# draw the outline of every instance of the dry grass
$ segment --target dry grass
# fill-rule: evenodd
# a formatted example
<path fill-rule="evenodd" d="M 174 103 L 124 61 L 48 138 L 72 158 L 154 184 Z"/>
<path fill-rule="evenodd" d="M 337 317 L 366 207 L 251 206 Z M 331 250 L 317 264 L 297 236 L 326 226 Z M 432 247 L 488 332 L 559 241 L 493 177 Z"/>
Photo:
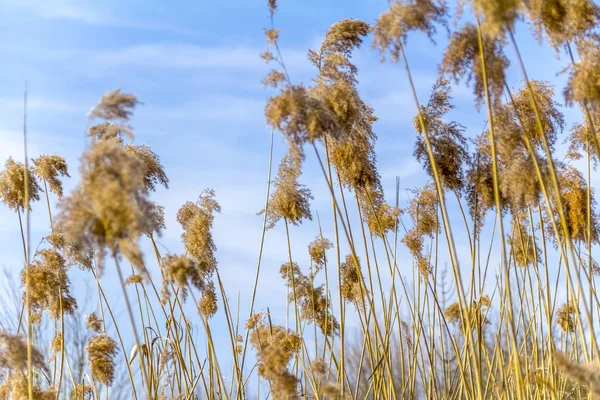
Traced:
<path fill-rule="evenodd" d="M 139 100 L 117 89 L 104 95 L 88 116 L 102 121 L 88 131 L 92 142 L 82 158 L 80 183 L 63 197 L 63 179 L 69 177 L 66 161 L 58 155 L 45 155 L 24 164 L 9 158 L 0 176 L 0 201 L 19 216 L 24 258 L 21 310 L 16 323 L 3 323 L 0 335 L 0 399 L 197 399 L 313 399 L 577 399 L 600 398 L 600 356 L 595 327 L 600 319 L 600 307 L 595 284 L 600 268 L 592 256 L 599 244 L 600 217 L 590 182 L 598 163 L 600 107 L 599 8 L 591 0 L 463 1 L 475 15 L 452 33 L 428 102 L 422 106 L 414 88 L 410 63 L 405 51 L 415 30 L 432 37 L 454 17 L 442 0 L 393 1 L 373 26 L 350 18 L 331 25 L 320 47 L 308 53 L 316 72 L 310 87 L 290 79 L 278 41 L 282 31 L 275 26 L 276 0 L 267 2 L 272 24 L 264 30 L 269 48 L 261 57 L 275 66 L 263 82 L 278 92 L 265 105 L 266 122 L 288 140 L 289 150 L 267 187 L 262 236 L 249 314 L 244 316 L 232 306 L 220 274 L 212 232 L 215 214 L 221 211 L 215 191 L 207 190 L 181 206 L 176 218 L 183 228 L 184 255 L 161 254 L 153 238 L 164 228 L 163 208 L 149 199 L 157 185 L 169 186 L 160 158 L 149 146 L 136 144 L 129 120 Z M 351 57 L 371 33 L 379 55 L 403 64 L 414 97 L 414 154 L 431 180 L 410 192 L 411 200 L 402 209 L 396 187 L 396 204 L 388 204 L 377 168 L 373 124 L 377 113 L 361 98 L 357 85 L 360 75 Z M 581 108 L 582 119 L 565 139 L 562 109 L 550 83 L 529 79 L 512 32 L 516 22 L 527 19 L 539 39 L 570 57 L 569 78 L 564 93 L 566 101 Z M 274 325 L 272 315 L 255 311 L 265 232 L 278 224 L 285 228 L 289 256 L 281 262 L 281 285 L 287 287 L 285 325 Z M 334 235 L 327 239 L 310 207 L 311 190 L 299 182 L 307 152 L 313 153 L 330 192 Z M 451 81 L 466 80 L 473 88 L 475 108 L 482 108 L 488 118 L 484 132 L 470 141 L 463 126 L 446 115 L 453 108 Z M 79 265 L 95 282 L 99 308 L 84 321 L 70 292 L 69 268 Z M 51 229 L 41 249 L 33 252 L 29 243 L 29 209 L 44 193 Z M 104 292 L 103 269 L 116 268 L 131 325 L 119 326 Z M 293 256 L 290 226 L 313 223 L 320 232 L 307 249 L 310 265 L 299 265 Z M 510 62 L 520 67 L 523 87 L 513 94 L 505 72 Z M 412 266 L 397 264 L 398 246 L 405 246 L 413 258 Z M 46 356 L 40 326 L 52 325 L 52 339 Z M 227 337 L 231 348 L 215 348 L 214 330 Z M 128 379 L 127 386 L 112 387 L 119 365 Z M 564 140 L 570 144 L 565 158 L 559 160 L 556 145 Z M 150 241 L 155 253 L 143 258 L 140 241 Z M 60 213 L 53 218 L 50 205 L 52 195 L 60 201 Z M 457 238 L 465 241 L 470 254 L 457 254 Z M 195 302 L 198 315 L 184 313 L 184 302 Z M 212 318 L 220 310 L 226 325 L 216 327 Z M 153 281 L 149 270 L 160 269 L 161 283 Z M 195 323 L 202 327 L 204 342 L 196 340 Z M 360 330 L 353 335 L 348 321 L 355 321 Z M 126 349 L 124 338 L 134 338 L 135 346 Z M 64 321 L 77 321 L 79 328 L 70 330 Z M 9 317 L 9 304 L 0 314 Z M 511 44 L 515 57 L 507 56 Z"/>

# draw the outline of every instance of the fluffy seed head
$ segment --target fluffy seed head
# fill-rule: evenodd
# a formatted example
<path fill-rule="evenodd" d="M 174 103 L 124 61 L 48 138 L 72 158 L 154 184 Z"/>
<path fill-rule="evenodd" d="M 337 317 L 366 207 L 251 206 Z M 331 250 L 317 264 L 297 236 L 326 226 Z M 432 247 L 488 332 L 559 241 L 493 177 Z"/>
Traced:
<path fill-rule="evenodd" d="M 321 235 L 319 235 L 314 241 L 310 243 L 308 248 L 310 256 L 317 273 L 326 263 L 327 259 L 326 254 L 327 250 L 333 248 L 333 243 L 329 240 Z"/>
<path fill-rule="evenodd" d="M 184 229 L 182 236 L 185 248 L 189 255 L 199 263 L 199 268 L 205 277 L 209 277 L 218 265 L 215 256 L 216 246 L 214 243 L 211 230 L 213 225 L 215 213 L 221 212 L 220 206 L 215 199 L 215 192 L 211 189 L 204 189 L 196 203 L 188 202 L 181 207 L 177 214 L 177 220 Z"/>
<path fill-rule="evenodd" d="M 69 395 L 69 400 L 92 400 L 94 395 L 92 387 L 87 384 L 81 383 L 83 384 L 78 384 L 73 387 Z"/>
<path fill-rule="evenodd" d="M 483 104 L 485 94 L 484 83 L 482 76 L 483 68 L 481 61 L 477 29 L 473 24 L 466 24 L 462 29 L 453 35 L 445 53 L 440 68 L 442 73 L 453 78 L 457 82 L 464 78 L 469 82 L 474 81 L 474 93 L 476 97 L 476 104 L 478 108 Z M 505 71 L 509 64 L 508 60 L 501 49 L 503 44 L 499 39 L 485 37 L 483 41 L 483 50 L 489 90 L 492 102 L 496 104 L 500 103 L 504 89 Z"/>
<path fill-rule="evenodd" d="M 307 142 L 311 143 L 327 135 L 335 136 L 337 132 L 337 124 L 321 100 L 309 94 L 307 90 L 301 85 L 295 86 L 285 86 L 278 95 L 269 99 L 264 112 L 269 126 L 282 132 L 287 139 L 291 150 L 297 160 L 303 158 L 303 144 Z"/>
<path fill-rule="evenodd" d="M 32 161 L 34 165 L 33 171 L 41 181 L 46 182 L 50 191 L 54 192 L 59 198 L 63 196 L 63 188 L 62 183 L 59 177 L 69 177 L 66 161 L 63 157 L 56 155 L 42 155 Z"/>
<path fill-rule="evenodd" d="M 61 312 L 72 315 L 77 308 L 76 300 L 70 294 L 69 288 L 70 284 L 67 274 L 66 262 L 62 256 L 54 249 L 45 249 L 40 251 L 36 254 L 37 258 L 30 263 L 29 270 L 29 298 L 31 309 L 32 317 L 37 323 L 41 319 L 41 315 L 45 310 L 49 311 L 51 317 L 57 319 L 61 317 Z M 26 272 L 24 269 L 21 274 L 21 282 L 24 287 L 26 284 Z"/>
<path fill-rule="evenodd" d="M 301 173 L 300 166 L 294 159 L 292 155 L 289 153 L 284 156 L 279 166 L 277 177 L 273 180 L 274 190 L 271 195 L 267 209 L 267 229 L 272 229 L 282 218 L 294 225 L 299 225 L 305 219 L 312 219 L 309 202 L 312 198 L 310 190 L 298 182 Z M 264 213 L 264 210 L 259 213 Z"/>
<path fill-rule="evenodd" d="M 392 61 L 397 62 L 400 54 L 401 47 L 406 40 L 409 32 L 415 30 L 423 32 L 431 39 L 436 33 L 436 24 L 446 25 L 446 16 L 447 10 L 444 2 L 433 0 L 417 0 L 409 2 L 403 2 L 395 0 L 390 4 L 390 9 L 379 17 L 374 27 L 374 36 L 373 47 L 379 49 L 381 56 L 389 50 L 391 54 Z"/>
<path fill-rule="evenodd" d="M 135 107 L 140 103 L 135 95 L 122 92 L 120 89 L 115 89 L 104 94 L 97 105 L 92 109 L 88 115 L 90 119 L 97 118 L 108 120 L 128 120 L 131 116 Z"/>
<path fill-rule="evenodd" d="M 25 201 L 25 164 L 14 161 L 11 156 L 5 163 L 5 168 L 0 174 L 0 201 L 6 205 L 10 209 L 14 211 L 24 211 L 26 206 Z M 28 168 L 27 172 L 29 209 L 31 202 L 39 200 L 39 193 L 41 190 L 39 185 L 32 170 Z"/>
<path fill-rule="evenodd" d="M 103 326 L 103 320 L 99 318 L 97 314 L 95 312 L 91 312 L 93 313 L 89 314 L 86 320 L 86 327 L 94 332 L 98 333 L 102 330 Z"/>
<path fill-rule="evenodd" d="M 98 335 L 91 338 L 87 346 L 87 352 L 93 379 L 107 386 L 111 385 L 114 379 L 115 365 L 114 359 L 118 351 L 116 342 L 109 337 L 102 335 Z"/>
<path fill-rule="evenodd" d="M 579 318 L 579 309 L 573 302 L 567 301 L 558 309 L 557 314 L 557 322 L 560 328 L 566 333 L 571 333 L 575 332 L 577 321 L 578 316 Z"/>
<path fill-rule="evenodd" d="M 93 249 L 97 251 L 100 270 L 103 265 L 103 257 L 107 247 L 113 256 L 123 255 L 141 272 L 145 272 L 141 252 L 138 245 L 140 234 L 159 230 L 155 207 L 149 200 L 145 180 L 147 170 L 144 164 L 136 157 L 130 154 L 119 144 L 109 141 L 98 141 L 84 154 L 81 169 L 81 182 L 72 194 L 61 201 L 61 212 L 58 219 L 58 227 L 64 234 L 65 242 L 81 251 L 83 256 Z"/>

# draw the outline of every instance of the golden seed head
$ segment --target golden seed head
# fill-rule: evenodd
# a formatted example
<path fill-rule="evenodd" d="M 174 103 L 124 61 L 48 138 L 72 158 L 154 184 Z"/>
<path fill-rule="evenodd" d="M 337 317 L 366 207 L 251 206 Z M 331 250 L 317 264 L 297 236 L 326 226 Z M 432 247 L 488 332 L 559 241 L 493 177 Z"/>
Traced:
<path fill-rule="evenodd" d="M 600 389 L 597 384 L 600 380 L 600 366 L 597 361 L 595 362 L 585 364 L 581 364 L 575 361 L 570 360 L 562 353 L 558 351 L 554 353 L 554 360 L 559 370 L 565 375 L 570 378 L 582 387 L 591 390 L 592 398 L 596 398 L 600 393 Z"/>
<path fill-rule="evenodd" d="M 438 172 L 444 187 L 449 190 L 459 192 L 464 188 L 465 176 L 465 167 L 469 162 L 469 154 L 467 144 L 467 140 L 464 135 L 465 127 L 455 122 L 444 122 L 442 119 L 446 113 L 454 108 L 451 102 L 451 89 L 449 81 L 440 77 L 433 86 L 433 90 L 427 106 L 422 106 L 420 115 L 415 116 L 413 123 L 418 133 L 414 154 L 417 159 L 424 167 L 430 176 L 433 177 L 433 171 L 429 154 L 424 137 L 423 126 L 424 124 Z"/>
<path fill-rule="evenodd" d="M 66 161 L 63 157 L 56 155 L 42 155 L 32 161 L 34 165 L 33 171 L 41 181 L 46 183 L 48 186 L 50 191 L 54 192 L 59 198 L 63 196 L 63 187 L 59 177 L 71 177 L 68 173 Z"/>
<path fill-rule="evenodd" d="M 300 310 L 299 314 L 301 319 L 309 323 L 314 323 L 320 328 L 324 335 L 334 336 L 338 333 L 339 325 L 336 319 L 331 312 L 331 306 L 330 302 L 325 294 L 325 285 L 314 286 L 314 274 L 305 276 L 296 262 L 283 264 L 280 269 L 281 277 L 286 280 L 286 285 L 293 291 L 289 295 L 290 302 L 295 302 Z"/>
<path fill-rule="evenodd" d="M 291 150 L 297 160 L 303 158 L 302 145 L 307 142 L 311 143 L 328 135 L 336 136 L 338 132 L 336 121 L 330 113 L 321 99 L 310 95 L 302 85 L 287 85 L 277 96 L 269 98 L 265 110 L 265 115 L 269 126 L 282 132 L 287 139 Z"/>
<path fill-rule="evenodd" d="M 118 143 L 123 143 L 123 135 L 127 136 L 131 138 L 131 132 L 128 130 L 123 130 L 122 127 L 116 125 L 109 122 L 104 122 L 93 126 L 89 129 L 88 136 L 93 138 L 97 140 L 109 140 L 114 141 Z"/>
<path fill-rule="evenodd" d="M 486 294 L 478 300 L 473 300 L 471 304 L 467 305 L 467 309 L 462 309 L 459 302 L 454 303 L 444 310 L 444 315 L 447 322 L 454 324 L 458 324 L 461 330 L 467 327 L 466 322 L 463 326 L 462 319 L 464 317 L 469 318 L 470 328 L 476 331 L 480 331 L 484 329 L 486 325 L 490 323 L 486 316 L 492 300 Z"/>
<path fill-rule="evenodd" d="M 109 337 L 102 335 L 97 335 L 90 339 L 87 346 L 87 352 L 93 379 L 107 386 L 111 385 L 114 379 L 115 365 L 115 361 L 114 359 L 118 351 L 116 342 Z"/>
<path fill-rule="evenodd" d="M 61 201 L 61 212 L 58 218 L 58 229 L 64 233 L 66 243 L 80 251 L 82 256 L 87 256 L 92 249 L 97 250 L 98 265 L 101 272 L 103 265 L 103 258 L 108 247 L 111 256 L 117 257 L 123 254 L 140 272 L 146 273 L 138 243 L 141 234 L 159 229 L 154 205 L 149 200 L 145 180 L 147 170 L 143 162 L 126 151 L 121 145 L 111 141 L 98 141 L 84 154 L 81 169 L 81 182 L 71 195 Z"/>
<path fill-rule="evenodd" d="M 310 257 L 315 268 L 317 272 L 326 265 L 327 260 L 326 251 L 333 248 L 333 243 L 329 240 L 321 235 L 319 235 L 314 241 L 310 243 L 308 248 Z"/>
<path fill-rule="evenodd" d="M 92 400 L 94 397 L 94 392 L 92 387 L 87 384 L 81 383 L 83 384 L 78 384 L 73 387 L 69 395 L 69 400 Z"/>
<path fill-rule="evenodd" d="M 469 82 L 474 82 L 474 93 L 476 97 L 476 104 L 478 109 L 484 101 L 485 94 L 484 83 L 482 76 L 483 68 L 480 55 L 477 27 L 471 24 L 466 24 L 462 29 L 453 35 L 444 55 L 440 68 L 442 73 L 453 78 L 457 82 L 464 78 Z M 483 49 L 490 96 L 493 103 L 500 104 L 504 91 L 505 71 L 509 64 L 508 60 L 502 50 L 503 45 L 502 41 L 496 38 L 484 38 Z"/>
<path fill-rule="evenodd" d="M 397 226 L 398 218 L 402 212 L 399 208 L 390 206 L 385 200 L 383 190 L 380 187 L 376 188 L 368 188 L 358 193 L 359 201 L 364 220 L 369 228 L 371 234 L 377 237 L 384 238 L 387 233 L 394 230 Z"/>
<path fill-rule="evenodd" d="M 207 271 L 202 270 L 199 263 L 187 256 L 182 255 L 180 256 L 168 255 L 162 258 L 162 266 L 164 281 L 163 285 L 166 287 L 169 285 L 174 284 L 179 287 L 184 297 L 187 295 L 187 289 L 188 283 L 202 291 L 206 285 Z"/>
<path fill-rule="evenodd" d="M 519 12 L 523 5 L 521 0 L 496 0 L 492 1 L 484 0 L 470 0 L 473 8 L 478 17 L 482 18 L 482 30 L 487 35 L 491 37 L 502 35 L 508 29 L 513 29 L 515 22 L 519 16 Z"/>
<path fill-rule="evenodd" d="M 302 339 L 299 335 L 280 326 L 274 326 L 260 322 L 254 329 L 250 337 L 250 342 L 257 352 L 258 364 L 258 374 L 271 383 L 271 393 L 273 398 L 282 400 L 287 399 L 297 399 L 297 387 L 299 380 L 287 370 L 287 366 L 292 359 L 299 351 L 302 344 Z"/>
<path fill-rule="evenodd" d="M 446 25 L 446 19 L 447 9 L 443 1 L 431 0 L 417 0 L 409 2 L 403 2 L 396 0 L 391 2 L 390 9 L 379 17 L 373 29 L 374 33 L 373 48 L 378 48 L 382 56 L 389 50 L 391 54 L 392 61 L 397 62 L 400 56 L 400 52 L 409 32 L 415 30 L 423 32 L 431 39 L 436 33 L 436 24 Z"/>
<path fill-rule="evenodd" d="M 98 333 L 102 330 L 103 326 L 103 320 L 99 318 L 95 312 L 91 312 L 93 313 L 89 314 L 86 320 L 86 324 L 87 328 L 97 333 Z"/>
<path fill-rule="evenodd" d="M 0 385 L 0 398 L 8 400 L 55 400 L 57 397 L 57 393 L 53 387 L 49 387 L 41 390 L 34 381 L 31 389 L 29 386 L 29 382 L 27 376 L 20 374 L 16 375 L 9 375 L 2 385 Z M 31 390 L 31 397 L 30 394 L 30 388 Z"/>
<path fill-rule="evenodd" d="M 98 118 L 106 120 L 128 120 L 131 116 L 135 107 L 140 103 L 135 95 L 122 92 L 120 89 L 115 89 L 104 94 L 97 105 L 92 109 L 88 115 L 90 119 Z"/>
<path fill-rule="evenodd" d="M 28 358 L 27 340 L 21 335 L 14 335 L 7 332 L 0 331 L 0 368 L 5 368 L 19 375 L 24 376 L 27 370 Z M 31 354 L 32 366 L 47 372 L 48 370 L 45 362 L 45 358 L 39 350 L 38 348 L 32 345 L 31 348 Z"/>
<path fill-rule="evenodd" d="M 246 329 L 251 330 L 255 328 L 259 323 L 261 323 L 265 315 L 265 313 L 261 312 L 253 314 L 247 321 L 246 324 Z"/>
<path fill-rule="evenodd" d="M 339 383 L 328 382 L 321 386 L 319 390 L 322 397 L 329 400 L 342 400 L 343 398 L 341 392 L 341 388 Z"/>
<path fill-rule="evenodd" d="M 567 86 L 564 91 L 565 98 L 568 104 L 572 104 L 576 102 L 581 105 L 586 105 L 588 109 L 596 113 L 600 112 L 600 48 L 598 40 L 588 40 L 581 43 L 578 47 L 581 56 L 581 60 L 572 64 L 570 70 Z"/>
<path fill-rule="evenodd" d="M 5 168 L 0 174 L 0 201 L 6 205 L 10 209 L 14 211 L 24 211 L 26 206 L 25 201 L 25 164 L 14 161 L 11 156 L 5 163 Z M 27 170 L 28 190 L 28 194 L 29 208 L 31 208 L 31 202 L 39 200 L 39 193 L 41 189 L 31 168 Z"/>
<path fill-rule="evenodd" d="M 593 30 L 600 20 L 600 7 L 591 0 L 528 0 L 528 14 L 533 23 L 537 37 L 541 39 L 545 34 L 550 44 L 557 50 L 568 42 L 574 42 L 593 35 Z"/>
<path fill-rule="evenodd" d="M 410 202 L 408 212 L 413 222 L 416 231 L 420 234 L 432 237 L 437 232 L 439 232 L 440 228 L 438 213 L 439 200 L 436 187 L 432 182 L 423 187 L 412 190 L 413 197 Z"/>
<path fill-rule="evenodd" d="M 593 167 L 597 168 L 600 163 L 600 154 L 596 146 L 592 145 L 595 139 L 600 143 L 600 130 L 594 128 L 600 125 L 600 114 L 595 114 L 596 116 L 591 122 L 586 118 L 586 124 L 577 124 L 572 127 L 570 135 L 565 141 L 569 143 L 567 158 L 574 161 L 580 160 L 584 157 L 582 153 L 589 153 Z"/>
<path fill-rule="evenodd" d="M 68 264 L 68 266 L 77 265 L 82 269 L 87 270 L 91 270 L 93 266 L 93 252 L 90 248 L 86 251 L 76 244 L 72 243 L 66 243 L 65 238 L 60 226 L 55 226 L 52 233 L 45 238 L 48 243 L 55 249 L 63 254 Z"/>
<path fill-rule="evenodd" d="M 571 333 L 575 332 L 577 322 L 577 318 L 579 318 L 579 308 L 573 303 L 568 301 L 558 308 L 557 315 L 557 322 L 560 328 L 566 333 Z"/>
<path fill-rule="evenodd" d="M 570 233 L 571 239 L 577 242 L 584 243 L 588 241 L 588 217 L 587 208 L 588 184 L 582 173 L 572 166 L 559 164 L 557 173 L 560 184 L 561 197 L 563 205 L 563 210 L 565 221 Z M 551 226 L 552 218 L 560 225 L 557 202 L 553 193 L 551 200 L 552 206 L 552 215 L 549 215 L 545 209 L 543 214 L 549 236 L 556 244 L 564 241 L 562 230 L 559 230 L 560 237 L 556 238 L 555 233 Z M 600 215 L 598 215 L 595 197 L 593 188 L 591 188 L 591 212 L 590 216 L 591 240 L 592 243 L 599 243 L 600 221 Z"/>
<path fill-rule="evenodd" d="M 270 45 L 275 45 L 278 39 L 279 35 L 279 29 L 274 28 L 272 29 L 265 29 L 265 36 L 267 37 L 267 41 L 268 41 Z"/>
<path fill-rule="evenodd" d="M 131 274 L 125 281 L 125 285 L 129 285 L 142 284 L 144 280 L 143 276 L 142 276 L 138 274 Z"/>
<path fill-rule="evenodd" d="M 267 229 L 272 229 L 282 218 L 294 225 L 299 225 L 305 219 L 312 220 L 309 203 L 312 198 L 310 190 L 298 182 L 301 173 L 299 164 L 294 159 L 292 155 L 289 153 L 284 156 L 280 164 L 277 177 L 273 181 L 274 191 L 272 192 L 267 209 Z"/>
<path fill-rule="evenodd" d="M 207 283 L 203 291 L 202 292 L 202 296 L 198 304 L 198 312 L 208 318 L 209 318 L 215 315 L 218 309 L 217 304 L 217 296 L 213 281 Z"/>
<path fill-rule="evenodd" d="M 282 72 L 278 70 L 273 69 L 263 80 L 263 85 L 269 87 L 276 88 L 280 85 L 286 81 L 286 75 Z"/>
<path fill-rule="evenodd" d="M 527 215 L 523 213 L 516 213 L 511 221 L 511 233 L 508 237 L 507 240 L 510 246 L 512 255 L 514 259 L 516 266 L 521 267 L 535 266 L 540 261 L 541 257 L 540 250 L 535 241 L 533 233 L 531 233 L 529 220 Z"/>
<path fill-rule="evenodd" d="M 311 372 L 316 376 L 320 378 L 324 376 L 326 374 L 327 370 L 327 365 L 326 363 L 323 359 L 319 358 L 314 360 L 311 363 Z"/>
<path fill-rule="evenodd" d="M 77 308 L 76 300 L 70 294 L 70 283 L 67 274 L 66 262 L 62 256 L 54 249 L 44 249 L 35 254 L 37 258 L 32 261 L 29 267 L 29 285 L 28 289 L 31 312 L 35 320 L 39 321 L 44 310 L 49 311 L 51 317 L 57 319 L 61 317 L 61 312 L 72 315 Z M 21 274 L 21 282 L 24 287 L 27 281 L 26 276 L 26 270 L 24 269 Z M 25 292 L 23 295 L 25 300 Z"/>
<path fill-rule="evenodd" d="M 63 342 L 63 337 L 62 333 L 59 332 L 55 334 L 55 335 L 52 339 L 51 343 L 50 344 L 50 351 L 51 355 L 49 359 L 49 361 L 55 360 L 56 359 L 56 355 L 62 351 L 64 345 Z"/>
<path fill-rule="evenodd" d="M 333 24 L 327 31 L 321 47 L 321 51 L 326 54 L 337 53 L 349 56 L 352 51 L 360 47 L 363 41 L 363 38 L 369 33 L 370 27 L 366 22 L 354 19 L 344 19 Z"/>
<path fill-rule="evenodd" d="M 169 181 L 160 162 L 159 156 L 147 145 L 130 145 L 125 146 L 126 151 L 136 157 L 144 164 L 145 170 L 144 183 L 148 191 L 155 191 L 158 183 L 168 189 L 168 185 Z"/>
<path fill-rule="evenodd" d="M 341 265 L 341 277 L 342 281 L 341 286 L 341 295 L 347 302 L 351 302 L 357 304 L 361 304 L 364 300 L 364 296 L 368 295 L 366 291 L 366 288 L 362 287 L 362 282 L 358 270 L 360 270 L 360 260 L 350 254 L 346 256 L 345 260 Z"/>

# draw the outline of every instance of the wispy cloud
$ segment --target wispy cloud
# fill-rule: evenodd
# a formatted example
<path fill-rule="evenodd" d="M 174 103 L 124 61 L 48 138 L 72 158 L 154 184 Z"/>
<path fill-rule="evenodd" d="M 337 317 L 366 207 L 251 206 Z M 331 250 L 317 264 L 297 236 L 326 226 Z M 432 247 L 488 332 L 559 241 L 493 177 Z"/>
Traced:
<path fill-rule="evenodd" d="M 246 46 L 206 46 L 189 43 L 165 42 L 130 46 L 118 49 L 102 50 L 95 50 L 88 54 L 93 60 L 100 61 L 105 65 L 114 67 L 123 66 L 134 66 L 162 68 L 235 68 L 247 70 L 266 69 L 265 62 L 258 56 L 266 49 L 258 47 L 254 48 Z M 296 68 L 309 65 L 305 52 L 295 51 L 286 51 L 286 62 Z"/>
<path fill-rule="evenodd" d="M 85 112 L 86 109 L 78 104 L 73 104 L 66 102 L 60 100 L 42 97 L 28 97 L 27 104 L 27 109 L 33 111 L 55 112 L 62 113 L 80 113 Z M 5 110 L 10 109 L 12 113 L 20 111 L 23 112 L 24 104 L 23 98 L 15 98 L 0 98 L 0 108 Z"/>
<path fill-rule="evenodd" d="M 22 11 L 43 19 L 76 22 L 90 25 L 120 27 L 129 28 L 162 31 L 181 34 L 189 36 L 195 36 L 194 32 L 177 25 L 156 21 L 142 21 L 125 17 L 108 6 L 109 2 L 103 2 L 84 0 L 46 0 L 42 1 L 32 0 L 10 0 L 1 4 L 0 8 L 17 11 Z"/>

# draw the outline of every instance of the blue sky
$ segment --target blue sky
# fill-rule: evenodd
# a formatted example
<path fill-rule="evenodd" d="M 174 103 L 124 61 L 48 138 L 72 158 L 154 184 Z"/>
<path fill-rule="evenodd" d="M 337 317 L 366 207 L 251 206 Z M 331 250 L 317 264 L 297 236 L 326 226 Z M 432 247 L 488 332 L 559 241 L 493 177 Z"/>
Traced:
<path fill-rule="evenodd" d="M 263 117 L 265 101 L 274 91 L 263 88 L 261 81 L 270 68 L 258 57 L 267 47 L 262 31 L 269 23 L 266 1 L 254 0 L 204 1 L 113 0 L 91 1 L 69 0 L 5 0 L 0 3 L 0 55 L 0 163 L 10 156 L 22 159 L 22 98 L 26 81 L 29 89 L 28 123 L 30 156 L 59 153 L 67 157 L 73 178 L 65 182 L 68 189 L 76 184 L 79 156 L 86 146 L 87 113 L 105 91 L 117 88 L 136 94 L 142 102 L 133 119 L 137 143 L 149 144 L 160 156 L 171 182 L 169 191 L 159 189 L 153 199 L 166 206 L 167 230 L 159 241 L 164 251 L 181 252 L 180 229 L 174 218 L 178 208 L 186 201 L 195 199 L 204 187 L 214 188 L 223 210 L 214 223 L 220 270 L 233 302 L 239 292 L 242 299 L 241 318 L 245 318 L 255 270 L 262 220 L 256 213 L 263 207 L 266 185 L 270 134 Z M 381 119 L 377 122 L 379 169 L 390 202 L 394 197 L 395 176 L 401 176 L 402 199 L 406 201 L 405 189 L 421 185 L 428 178 L 412 156 L 415 134 L 411 123 L 415 110 L 403 68 L 390 64 L 381 65 L 377 54 L 370 50 L 370 37 L 354 59 L 359 68 L 360 91 Z M 387 0 L 281 1 L 275 24 L 282 29 L 280 46 L 293 80 L 309 84 L 314 72 L 306 58 L 307 49 L 316 47 L 331 24 L 343 18 L 359 18 L 371 23 L 387 8 Z M 277 228 L 267 234 L 265 255 L 259 290 L 270 295 L 259 297 L 257 308 L 281 311 L 285 290 L 277 270 L 287 257 L 283 231 Z M 427 101 L 447 39 L 443 31 L 436 37 L 437 47 L 419 33 L 411 36 L 407 50 L 421 102 Z M 553 50 L 541 47 L 521 23 L 517 34 L 530 76 L 557 84 L 557 100 L 561 101 L 565 75 L 555 76 L 567 60 L 558 60 Z M 22 264 L 17 216 L 0 206 L 0 266 L 19 274 Z M 486 116 L 475 111 L 471 89 L 459 84 L 454 91 L 456 109 L 449 115 L 466 126 L 469 137 L 481 132 Z M 319 211 L 326 235 L 331 237 L 330 200 L 323 179 L 310 156 L 302 179 L 314 192 L 313 211 Z M 306 247 L 319 230 L 315 222 L 293 229 L 294 257 L 301 263 L 307 260 Z M 35 247 L 49 229 L 44 203 L 35 204 L 32 216 L 32 242 Z M 509 83 L 521 87 L 512 47 L 505 50 L 513 62 L 509 71 Z M 275 133 L 275 167 L 287 148 L 283 138 Z M 73 273 L 72 282 L 75 292 L 84 290 L 82 273 Z M 569 127 L 579 116 L 576 110 L 564 109 Z M 468 243 L 458 240 L 459 253 L 468 257 Z M 410 256 L 402 251 L 398 260 L 409 268 Z M 108 269 L 102 282 L 113 282 L 116 274 Z M 454 213 L 457 225 L 462 223 L 458 214 Z"/>

